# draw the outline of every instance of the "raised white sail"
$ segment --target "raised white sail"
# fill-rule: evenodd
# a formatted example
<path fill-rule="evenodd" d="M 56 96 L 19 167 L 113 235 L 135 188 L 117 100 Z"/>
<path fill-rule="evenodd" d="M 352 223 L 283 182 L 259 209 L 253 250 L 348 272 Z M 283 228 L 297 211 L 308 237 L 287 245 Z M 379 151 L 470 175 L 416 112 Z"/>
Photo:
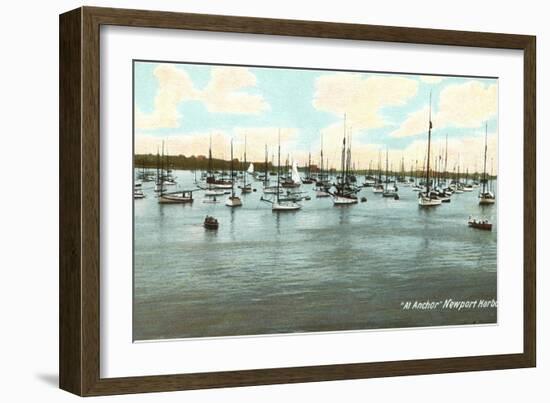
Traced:
<path fill-rule="evenodd" d="M 294 161 L 292 167 L 291 175 L 292 179 L 295 184 L 300 184 L 302 183 L 301 178 L 299 174 L 297 165 L 296 161 Z"/>
<path fill-rule="evenodd" d="M 248 168 L 247 171 L 247 173 L 252 174 L 254 173 L 254 167 L 253 163 L 251 163 Z"/>

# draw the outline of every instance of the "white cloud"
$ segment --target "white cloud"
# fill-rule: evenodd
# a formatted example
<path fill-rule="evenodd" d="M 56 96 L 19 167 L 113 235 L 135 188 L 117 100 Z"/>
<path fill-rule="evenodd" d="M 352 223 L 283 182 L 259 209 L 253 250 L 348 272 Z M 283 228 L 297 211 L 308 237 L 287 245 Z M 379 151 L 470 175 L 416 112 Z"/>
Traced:
<path fill-rule="evenodd" d="M 144 113 L 136 107 L 135 123 L 136 129 L 176 128 L 180 126 L 181 115 L 178 110 L 181 102 L 188 100 L 194 100 L 203 102 L 208 111 L 216 113 L 247 114 L 257 114 L 269 109 L 269 104 L 259 95 L 249 94 L 241 90 L 256 86 L 256 78 L 247 68 L 233 67 L 217 67 L 212 69 L 210 81 L 203 90 L 195 88 L 193 83 L 186 71 L 173 65 L 162 64 L 154 69 L 154 75 L 158 83 L 158 90 L 155 97 L 153 113 Z"/>
<path fill-rule="evenodd" d="M 477 128 L 482 126 L 484 122 L 494 117 L 497 113 L 498 104 L 496 84 L 486 85 L 478 81 L 470 81 L 463 84 L 455 84 L 445 87 L 440 93 L 436 108 L 431 109 L 438 111 L 432 115 L 433 129 L 443 129 L 447 127 L 470 128 Z M 393 137 L 403 137 L 414 136 L 428 132 L 428 121 L 429 107 L 425 106 L 417 111 L 410 113 L 397 129 L 389 135 Z"/>
<path fill-rule="evenodd" d="M 440 92 L 437 118 L 440 127 L 449 126 L 476 128 L 480 126 L 488 119 L 496 115 L 498 105 L 496 84 L 486 85 L 478 81 L 470 81 L 464 84 L 449 85 Z"/>
<path fill-rule="evenodd" d="M 154 105 L 154 109 L 152 113 L 146 114 L 136 108 L 136 128 L 143 129 L 168 128 L 178 128 L 180 116 L 178 112 L 178 104 L 185 100 L 196 99 L 198 92 L 194 89 L 192 81 L 186 72 L 171 65 L 161 64 L 154 71 L 154 75 L 157 80 L 159 88 L 155 97 Z"/>
<path fill-rule="evenodd" d="M 249 94 L 241 91 L 242 89 L 256 86 L 256 77 L 248 69 L 239 67 L 218 67 L 212 69 L 211 78 L 209 83 L 199 97 L 205 104 L 207 108 L 210 112 L 218 112 L 240 114 L 258 114 L 268 109 L 269 106 L 262 96 Z"/>
<path fill-rule="evenodd" d="M 419 110 L 408 114 L 406 118 L 398 129 L 390 133 L 390 137 L 405 137 L 417 135 L 423 133 L 427 133 L 428 129 L 429 121 L 429 107 L 425 106 Z"/>
<path fill-rule="evenodd" d="M 379 128 L 387 124 L 380 112 L 381 107 L 403 105 L 417 93 L 418 87 L 418 81 L 403 77 L 397 76 L 378 75 L 365 78 L 359 74 L 351 73 L 337 73 L 320 76 L 316 81 L 316 90 L 313 102 L 314 107 L 320 110 L 332 113 L 340 117 L 346 114 L 349 124 L 358 129 Z"/>

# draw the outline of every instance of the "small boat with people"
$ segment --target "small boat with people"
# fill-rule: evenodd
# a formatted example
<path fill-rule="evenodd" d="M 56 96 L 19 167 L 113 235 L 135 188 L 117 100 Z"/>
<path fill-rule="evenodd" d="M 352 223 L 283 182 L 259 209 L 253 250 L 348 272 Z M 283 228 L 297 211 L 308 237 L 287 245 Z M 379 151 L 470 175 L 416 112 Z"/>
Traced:
<path fill-rule="evenodd" d="M 473 218 L 471 215 L 468 220 L 468 226 L 474 228 L 478 229 L 491 231 L 492 229 L 492 223 L 491 223 L 486 219 L 482 219 L 484 220 Z"/>
<path fill-rule="evenodd" d="M 203 225 L 206 229 L 213 230 L 217 230 L 219 226 L 219 223 L 217 219 L 211 216 L 206 215 Z"/>

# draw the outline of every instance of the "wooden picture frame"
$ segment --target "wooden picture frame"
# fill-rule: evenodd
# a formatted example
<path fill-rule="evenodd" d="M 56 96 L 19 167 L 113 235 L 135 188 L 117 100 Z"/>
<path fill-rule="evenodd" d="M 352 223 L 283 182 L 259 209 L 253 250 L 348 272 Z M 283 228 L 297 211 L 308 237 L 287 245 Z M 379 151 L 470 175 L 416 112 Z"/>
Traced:
<path fill-rule="evenodd" d="M 536 191 L 536 41 L 534 36 L 319 22 L 103 8 L 82 7 L 60 15 L 60 314 L 60 388 L 81 396 L 103 395 L 319 381 L 531 367 L 536 364 Z M 245 33 L 441 45 L 522 50 L 524 63 L 524 239 L 523 293 L 524 297 L 523 353 L 498 355 L 282 368 L 118 378 L 100 378 L 100 371 L 99 258 L 100 232 L 99 111 L 100 29 L 103 25 L 213 31 L 223 33 Z"/>

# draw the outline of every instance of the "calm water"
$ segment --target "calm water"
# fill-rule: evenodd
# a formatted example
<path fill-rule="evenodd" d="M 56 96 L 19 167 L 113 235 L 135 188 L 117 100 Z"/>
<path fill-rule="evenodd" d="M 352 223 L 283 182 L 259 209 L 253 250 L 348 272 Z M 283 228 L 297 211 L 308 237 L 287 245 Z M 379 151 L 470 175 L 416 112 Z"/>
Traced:
<path fill-rule="evenodd" d="M 416 194 L 410 188 L 400 187 L 400 200 L 387 199 L 372 193 L 371 188 L 364 188 L 359 195 L 367 197 L 368 202 L 346 207 L 334 207 L 330 198 L 315 199 L 313 185 L 301 185 L 312 195 L 312 200 L 302 202 L 303 208 L 298 212 L 273 213 L 270 204 L 260 201 L 262 183 L 253 182 L 257 192 L 242 195 L 243 206 L 234 209 L 224 206 L 225 196 L 215 205 L 203 203 L 203 192 L 196 192 L 194 204 L 159 205 L 154 195 L 152 182 L 143 184 L 146 199 L 135 200 L 134 305 L 134 336 L 136 340 L 386 328 L 420 326 L 453 325 L 496 322 L 496 309 L 448 310 L 402 310 L 401 301 L 420 301 L 497 299 L 497 205 L 482 207 L 477 204 L 478 190 L 453 196 L 451 203 L 432 208 L 418 208 Z M 487 218 L 493 223 L 493 232 L 470 229 L 466 224 L 469 215 Z M 174 171 L 181 188 L 194 188 L 192 172 Z M 221 224 L 217 231 L 206 231 L 201 224 L 207 214 L 215 216 Z"/>

